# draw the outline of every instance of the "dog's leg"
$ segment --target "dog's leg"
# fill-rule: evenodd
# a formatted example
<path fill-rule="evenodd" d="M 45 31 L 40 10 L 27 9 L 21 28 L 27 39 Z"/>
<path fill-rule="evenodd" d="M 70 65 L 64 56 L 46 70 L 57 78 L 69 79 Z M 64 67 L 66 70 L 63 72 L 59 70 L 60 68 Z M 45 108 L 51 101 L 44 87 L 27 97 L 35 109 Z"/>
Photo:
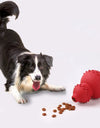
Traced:
<path fill-rule="evenodd" d="M 62 86 L 58 86 L 45 84 L 41 86 L 41 89 L 52 91 L 65 91 L 65 88 Z"/>
<path fill-rule="evenodd" d="M 9 92 L 11 93 L 18 103 L 22 104 L 26 103 L 26 100 L 22 97 L 21 92 L 22 91 L 18 89 L 20 85 L 20 64 L 17 64 L 16 67 L 15 72 L 13 74 L 14 79 L 13 77 L 14 80 L 13 85 L 12 84 L 9 88 Z"/>
<path fill-rule="evenodd" d="M 27 102 L 26 99 L 24 99 L 18 90 L 16 86 L 10 86 L 9 91 L 11 93 L 18 103 L 23 104 Z"/>

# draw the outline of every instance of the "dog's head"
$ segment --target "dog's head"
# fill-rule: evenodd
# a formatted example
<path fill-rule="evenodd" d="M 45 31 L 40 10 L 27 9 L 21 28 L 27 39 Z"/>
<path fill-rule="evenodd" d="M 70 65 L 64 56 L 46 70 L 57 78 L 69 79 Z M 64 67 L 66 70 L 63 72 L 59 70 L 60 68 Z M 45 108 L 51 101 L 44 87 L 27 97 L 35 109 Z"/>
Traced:
<path fill-rule="evenodd" d="M 21 66 L 20 71 L 20 75 L 21 81 L 24 81 L 25 79 L 25 77 L 30 76 L 31 80 L 33 84 L 32 83 L 32 87 L 35 91 L 39 89 L 41 85 L 42 86 L 43 85 L 48 77 L 50 72 L 50 67 L 51 69 L 53 59 L 52 57 L 47 55 L 42 55 L 41 53 L 39 54 L 28 54 L 20 55 L 18 58 L 18 64 L 19 62 Z"/>

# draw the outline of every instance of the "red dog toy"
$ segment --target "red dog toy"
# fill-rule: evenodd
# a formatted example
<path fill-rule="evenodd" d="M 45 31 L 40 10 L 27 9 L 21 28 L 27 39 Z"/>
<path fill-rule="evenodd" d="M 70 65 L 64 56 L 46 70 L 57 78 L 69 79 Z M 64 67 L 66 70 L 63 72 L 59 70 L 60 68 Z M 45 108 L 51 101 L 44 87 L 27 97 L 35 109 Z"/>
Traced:
<path fill-rule="evenodd" d="M 92 70 L 88 70 L 90 71 L 86 71 L 83 75 L 81 79 L 81 80 L 80 84 L 76 85 L 73 91 L 73 95 L 72 98 L 75 102 L 79 102 L 83 103 L 87 102 L 92 98 L 100 98 L 100 72 L 98 71 Z"/>

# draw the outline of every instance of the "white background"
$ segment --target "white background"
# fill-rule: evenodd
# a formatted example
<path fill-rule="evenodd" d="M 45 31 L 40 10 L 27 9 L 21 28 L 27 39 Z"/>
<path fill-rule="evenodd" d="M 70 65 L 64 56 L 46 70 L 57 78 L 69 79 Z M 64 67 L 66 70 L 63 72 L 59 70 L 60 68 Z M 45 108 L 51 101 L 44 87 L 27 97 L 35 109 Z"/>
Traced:
<path fill-rule="evenodd" d="M 100 128 L 100 99 L 92 100 L 85 104 L 74 103 L 71 99 L 72 94 L 74 86 L 79 83 L 82 75 L 86 70 L 91 69 L 100 70 L 100 0 L 14 0 L 18 5 L 20 10 L 20 14 L 16 22 L 13 17 L 8 24 L 8 28 L 12 29 L 19 33 L 25 46 L 34 53 L 41 53 L 50 55 L 54 57 L 53 65 L 54 65 L 51 71 L 51 74 L 48 80 L 48 84 L 52 84 L 65 86 L 67 92 L 52 92 L 44 91 L 36 93 L 25 95 L 28 99 L 28 103 L 24 105 L 17 104 L 13 97 L 9 93 L 5 92 L 4 84 L 6 81 L 1 72 L 0 75 L 0 127 L 5 128 L 9 127 L 10 128 L 22 128 L 20 127 L 27 128 L 56 128 L 54 127 L 61 128 L 74 128 L 72 127 L 83 128 Z M 73 111 L 67 111 L 62 115 L 57 114 L 57 118 L 53 119 L 51 117 L 52 113 L 52 109 L 56 108 L 56 106 L 64 101 L 72 104 L 76 106 L 76 110 L 72 112 Z M 46 107 L 48 116 L 43 118 L 41 109 L 42 107 Z"/>

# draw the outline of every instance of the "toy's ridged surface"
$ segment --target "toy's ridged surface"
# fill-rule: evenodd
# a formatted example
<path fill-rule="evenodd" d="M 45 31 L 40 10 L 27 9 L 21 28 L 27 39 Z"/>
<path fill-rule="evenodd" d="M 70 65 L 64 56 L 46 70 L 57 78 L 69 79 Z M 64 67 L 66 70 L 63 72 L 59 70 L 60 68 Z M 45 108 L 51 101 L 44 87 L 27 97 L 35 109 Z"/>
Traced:
<path fill-rule="evenodd" d="M 88 70 L 90 71 L 86 71 L 83 75 L 81 79 L 81 82 L 79 83 L 87 83 L 90 87 L 91 88 L 93 93 L 92 98 L 100 98 L 100 72 L 95 70 Z"/>
<path fill-rule="evenodd" d="M 87 102 L 91 99 L 92 93 L 92 91 L 90 87 L 89 87 L 87 83 L 80 83 L 82 84 L 77 84 L 74 89 L 72 98 L 75 102 L 79 102 L 83 103 Z"/>

